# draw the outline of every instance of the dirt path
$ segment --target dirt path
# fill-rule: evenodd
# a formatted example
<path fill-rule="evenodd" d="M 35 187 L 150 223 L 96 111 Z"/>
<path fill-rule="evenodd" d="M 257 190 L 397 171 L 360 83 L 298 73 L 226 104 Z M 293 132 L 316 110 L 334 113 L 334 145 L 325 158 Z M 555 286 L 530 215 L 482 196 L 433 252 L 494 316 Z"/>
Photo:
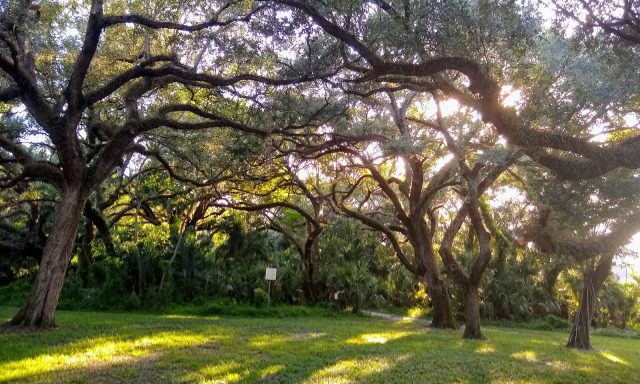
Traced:
<path fill-rule="evenodd" d="M 444 330 L 431 327 L 431 321 L 424 319 L 397 315 L 388 313 L 366 310 L 361 310 L 362 314 L 369 316 L 382 318 L 391 321 L 404 321 L 413 323 L 428 328 L 432 331 L 443 332 L 455 332 L 463 330 L 463 327 L 461 326 L 456 330 Z"/>
<path fill-rule="evenodd" d="M 362 313 L 369 316 L 382 318 L 386 319 L 390 321 L 405 321 L 414 322 L 420 324 L 429 325 L 430 323 L 428 320 L 410 317 L 406 316 L 402 316 L 393 314 L 373 311 L 367 310 L 363 310 Z"/>

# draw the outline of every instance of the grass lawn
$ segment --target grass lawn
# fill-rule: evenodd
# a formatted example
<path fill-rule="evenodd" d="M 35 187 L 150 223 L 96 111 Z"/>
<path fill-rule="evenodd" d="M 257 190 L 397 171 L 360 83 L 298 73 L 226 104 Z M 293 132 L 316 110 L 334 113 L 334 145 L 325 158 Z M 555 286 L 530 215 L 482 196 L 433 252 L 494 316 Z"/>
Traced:
<path fill-rule="evenodd" d="M 463 341 L 459 331 L 444 332 L 428 330 L 421 324 L 343 315 L 332 317 L 318 316 L 287 318 L 205 317 L 60 311 L 56 317 L 60 328 L 50 331 L 35 331 L 0 334 L 0 382 L 51 383 L 153 383 L 157 382 L 212 383 L 257 382 L 286 383 L 592 383 L 640 383 L 640 340 L 595 336 L 592 341 L 596 351 L 585 353 L 563 348 L 567 333 L 495 328 L 485 328 L 486 341 Z M 7 320 L 16 308 L 0 307 L 0 321 Z"/>

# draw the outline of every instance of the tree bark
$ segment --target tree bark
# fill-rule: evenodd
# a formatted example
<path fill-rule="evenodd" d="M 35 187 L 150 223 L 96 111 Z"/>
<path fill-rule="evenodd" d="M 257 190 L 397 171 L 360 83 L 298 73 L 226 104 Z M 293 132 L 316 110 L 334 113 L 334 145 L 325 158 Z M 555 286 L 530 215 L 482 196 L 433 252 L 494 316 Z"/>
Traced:
<path fill-rule="evenodd" d="M 309 303 L 314 304 L 317 302 L 318 298 L 316 283 L 316 267 L 319 254 L 319 237 L 322 231 L 322 227 L 311 223 L 307 221 L 307 237 L 304 245 L 300 248 L 304 272 L 304 291 L 305 298 Z M 316 210 L 315 217 L 319 216 L 318 210 Z"/>
<path fill-rule="evenodd" d="M 91 243 L 94 237 L 93 228 L 93 224 L 91 220 L 87 219 L 84 226 L 84 231 L 78 255 L 78 268 L 77 273 L 83 288 L 87 288 L 90 278 L 90 266 L 92 257 L 91 252 Z"/>
<path fill-rule="evenodd" d="M 423 271 L 426 277 L 425 282 L 426 288 L 431 300 L 432 308 L 432 327 L 443 329 L 457 329 L 457 324 L 454 317 L 449 293 L 447 288 L 439 273 L 430 233 L 421 213 L 419 218 L 414 217 L 408 229 L 409 230 L 407 235 L 414 251 L 418 271 Z"/>
<path fill-rule="evenodd" d="M 95 226 L 109 256 L 115 258 L 117 257 L 115 246 L 112 239 L 109 226 L 103 216 L 102 212 L 88 200 L 84 208 L 84 213 L 86 217 L 90 220 L 91 224 Z"/>
<path fill-rule="evenodd" d="M 453 313 L 448 290 L 442 279 L 441 279 L 433 273 L 428 273 L 426 281 L 426 286 L 431 300 L 432 308 L 432 321 L 431 326 L 435 328 L 446 329 L 456 329 L 457 325 Z"/>
<path fill-rule="evenodd" d="M 548 297 L 553 297 L 554 292 L 555 288 L 559 275 L 562 271 L 563 267 L 562 265 L 556 264 L 550 268 L 543 271 L 543 285 L 544 291 Z"/>
<path fill-rule="evenodd" d="M 55 313 L 69 262 L 71 258 L 77 230 L 81 217 L 86 197 L 79 188 L 67 188 L 63 193 L 62 200 L 55 217 L 54 224 L 45 245 L 41 264 L 27 301 L 16 315 L 8 323 L 15 326 L 25 326 L 47 328 L 55 326 Z"/>
<path fill-rule="evenodd" d="M 480 315 L 480 308 L 478 290 L 478 286 L 470 285 L 466 288 L 465 297 L 465 326 L 463 338 L 468 339 L 485 339 L 481 332 Z"/>
<path fill-rule="evenodd" d="M 581 296 L 581 300 L 575 316 L 573 324 L 568 341 L 566 345 L 569 348 L 573 348 L 583 350 L 592 350 L 590 339 L 590 325 L 595 313 L 597 295 L 610 271 L 614 254 L 609 255 L 602 256 L 597 266 L 594 270 L 590 271 L 585 274 L 583 290 Z"/>
<path fill-rule="evenodd" d="M 313 263 L 304 262 L 304 267 L 305 271 L 304 276 L 304 293 L 306 301 L 311 304 L 315 304 L 317 301 L 317 294 L 315 284 L 315 267 Z"/>
<path fill-rule="evenodd" d="M 317 247 L 312 244 L 308 246 L 305 246 L 303 254 L 304 280 L 304 290 L 305 298 L 309 303 L 314 304 L 316 303 L 318 298 L 316 286 L 315 281 L 315 267 L 316 265 L 315 260 L 317 260 Z M 312 243 L 317 244 L 317 240 L 312 240 Z"/>

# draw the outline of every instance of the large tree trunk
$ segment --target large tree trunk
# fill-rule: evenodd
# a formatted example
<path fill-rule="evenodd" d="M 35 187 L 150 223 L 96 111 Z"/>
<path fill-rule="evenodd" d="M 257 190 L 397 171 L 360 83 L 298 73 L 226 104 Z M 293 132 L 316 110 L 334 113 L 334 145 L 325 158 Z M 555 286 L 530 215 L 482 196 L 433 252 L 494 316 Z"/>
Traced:
<path fill-rule="evenodd" d="M 309 233 L 302 249 L 302 255 L 304 271 L 304 290 L 305 298 L 309 303 L 314 304 L 317 302 L 318 298 L 316 283 L 316 266 L 319 254 L 319 237 L 321 232 L 321 228 L 311 228 L 311 224 L 307 224 Z"/>
<path fill-rule="evenodd" d="M 457 325 L 454 317 L 448 290 L 442 279 L 435 275 L 435 273 L 429 272 L 426 281 L 427 289 L 431 300 L 432 308 L 432 327 L 443 329 L 456 329 Z"/>
<path fill-rule="evenodd" d="M 471 284 L 466 288 L 465 297 L 465 326 L 463 338 L 468 339 L 482 339 L 484 338 L 481 332 L 480 323 L 480 309 L 478 291 L 478 286 L 472 285 Z"/>
<path fill-rule="evenodd" d="M 431 326 L 435 328 L 446 329 L 455 329 L 457 326 L 453 313 L 450 297 L 448 290 L 438 271 L 438 266 L 436 262 L 436 258 L 428 228 L 422 214 L 413 220 L 408 229 L 408 237 L 415 255 L 417 270 L 416 276 L 423 275 L 426 289 L 431 301 L 432 311 L 432 321 Z"/>
<path fill-rule="evenodd" d="M 315 264 L 314 262 L 315 258 L 313 255 L 314 251 L 311 249 L 307 249 L 307 254 L 303 255 L 304 277 L 303 283 L 304 285 L 304 289 L 303 291 L 307 302 L 313 304 L 317 302 L 317 293 L 315 281 Z"/>
<path fill-rule="evenodd" d="M 610 271 L 613 257 L 614 254 L 603 256 L 595 269 L 586 273 L 584 277 L 584 285 L 579 306 L 576 312 L 571 332 L 566 347 L 573 348 L 584 350 L 591 350 L 592 348 L 590 341 L 590 324 L 595 313 L 597 295 Z"/>
<path fill-rule="evenodd" d="M 575 316 L 570 335 L 566 347 L 586 350 L 591 350 L 592 348 L 590 341 L 590 325 L 591 319 L 595 311 L 595 293 L 592 285 L 587 283 L 586 282 L 581 297 L 581 301 Z"/>
<path fill-rule="evenodd" d="M 62 201 L 58 209 L 51 232 L 46 242 L 40 267 L 27 301 L 9 323 L 10 325 L 46 328 L 54 326 L 55 313 L 69 262 L 72 256 L 76 234 L 82 213 L 86 197 L 79 188 L 73 189 L 67 188 L 62 197 Z"/>

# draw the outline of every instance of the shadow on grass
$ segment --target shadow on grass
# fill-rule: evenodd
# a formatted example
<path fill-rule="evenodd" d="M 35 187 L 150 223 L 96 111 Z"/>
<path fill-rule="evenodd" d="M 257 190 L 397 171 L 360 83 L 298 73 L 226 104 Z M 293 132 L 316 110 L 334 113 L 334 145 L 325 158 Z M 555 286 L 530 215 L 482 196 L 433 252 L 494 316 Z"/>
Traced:
<path fill-rule="evenodd" d="M 465 342 L 458 331 L 434 332 L 414 324 L 352 317 L 326 318 L 265 319 L 229 318 L 216 319 L 185 316 L 128 315 L 119 314 L 87 314 L 77 313 L 60 314 L 60 322 L 63 326 L 53 331 L 28 334 L 0 335 L 0 342 L 5 348 L 0 349 L 0 381 L 37 383 L 46 382 L 136 383 L 141 382 L 254 382 L 293 383 L 338 382 L 406 383 L 411 382 L 456 383 L 495 383 L 519 381 L 535 383 L 560 382 L 626 382 L 639 373 L 638 368 L 629 364 L 628 357 L 609 352 L 586 354 L 568 350 L 557 343 L 559 335 L 552 334 L 548 345 L 542 334 L 522 332 L 519 336 L 494 329 L 488 332 L 489 340 Z"/>

